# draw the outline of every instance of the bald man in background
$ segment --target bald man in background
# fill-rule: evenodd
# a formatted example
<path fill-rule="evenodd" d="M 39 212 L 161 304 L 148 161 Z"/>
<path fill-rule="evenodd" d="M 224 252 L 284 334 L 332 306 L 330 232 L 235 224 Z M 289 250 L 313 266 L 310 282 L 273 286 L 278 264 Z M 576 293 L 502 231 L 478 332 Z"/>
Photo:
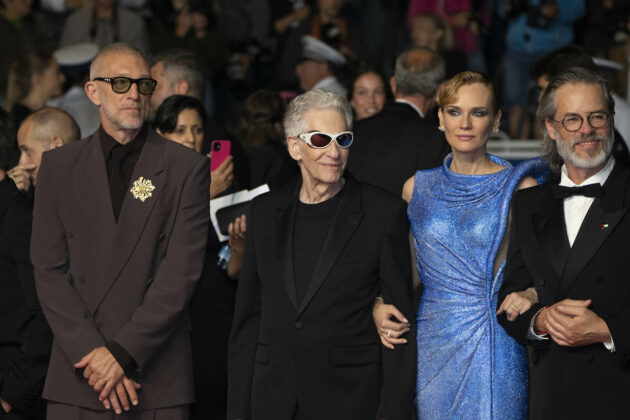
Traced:
<path fill-rule="evenodd" d="M 14 181 L 19 191 L 26 192 L 35 186 L 38 172 L 43 152 L 77 141 L 80 137 L 80 130 L 77 124 L 70 114 L 58 108 L 45 107 L 29 115 L 20 125 L 17 135 L 20 157 L 18 165 L 9 171 L 9 177 Z"/>

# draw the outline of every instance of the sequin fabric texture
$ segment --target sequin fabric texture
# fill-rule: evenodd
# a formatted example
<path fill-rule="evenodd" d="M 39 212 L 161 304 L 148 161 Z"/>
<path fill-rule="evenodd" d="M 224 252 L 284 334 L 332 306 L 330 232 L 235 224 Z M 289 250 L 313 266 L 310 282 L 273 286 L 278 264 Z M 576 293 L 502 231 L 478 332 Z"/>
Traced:
<path fill-rule="evenodd" d="M 418 259 L 418 268 L 424 289 L 417 315 L 418 371 L 415 402 L 419 419 L 525 419 L 527 414 L 528 375 L 526 349 L 506 334 L 496 319 L 497 297 L 503 276 L 504 262 L 493 275 L 496 256 L 506 229 L 511 198 L 519 182 L 526 176 L 533 176 L 540 182 L 546 177 L 547 167 L 538 159 L 527 161 L 515 166 L 500 158 L 487 155 L 496 163 L 506 168 L 496 173 L 485 175 L 462 175 L 450 171 L 451 155 L 447 155 L 442 167 L 416 172 L 413 195 L 408 208 L 408 214 L 414 235 Z"/>

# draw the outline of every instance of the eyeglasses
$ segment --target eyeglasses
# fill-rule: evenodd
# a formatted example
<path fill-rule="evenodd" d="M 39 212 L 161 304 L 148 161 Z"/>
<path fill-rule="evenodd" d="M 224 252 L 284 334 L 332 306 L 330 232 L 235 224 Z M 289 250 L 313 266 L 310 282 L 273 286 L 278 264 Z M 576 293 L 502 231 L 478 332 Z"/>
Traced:
<path fill-rule="evenodd" d="M 580 115 L 576 114 L 572 114 L 567 116 L 561 120 L 556 120 L 552 118 L 548 118 L 551 120 L 558 123 L 561 123 L 567 131 L 571 132 L 575 132 L 579 130 L 583 126 L 584 118 Z M 594 112 L 588 113 L 587 119 L 590 126 L 594 128 L 601 128 L 607 126 L 611 117 L 610 115 L 604 112 L 600 111 L 596 111 Z"/>
<path fill-rule="evenodd" d="M 110 83 L 112 89 L 115 93 L 122 94 L 128 92 L 134 83 L 137 85 L 139 93 L 145 95 L 151 95 L 155 89 L 157 84 L 156 80 L 149 78 L 144 78 L 136 79 L 120 76 L 119 77 L 109 78 L 98 77 L 93 79 L 95 81 L 101 81 Z"/>
<path fill-rule="evenodd" d="M 297 137 L 303 140 L 311 147 L 317 149 L 326 148 L 334 140 L 340 148 L 349 148 L 353 141 L 353 133 L 349 131 L 342 132 L 337 134 L 330 134 L 317 131 L 298 134 Z"/>

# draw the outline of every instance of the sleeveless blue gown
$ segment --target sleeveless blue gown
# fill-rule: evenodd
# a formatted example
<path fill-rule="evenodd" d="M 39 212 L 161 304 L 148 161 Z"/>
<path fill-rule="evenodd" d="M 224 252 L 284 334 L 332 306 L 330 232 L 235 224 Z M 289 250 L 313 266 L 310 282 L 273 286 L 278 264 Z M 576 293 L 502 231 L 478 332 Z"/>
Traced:
<path fill-rule="evenodd" d="M 416 172 L 414 189 L 408 211 L 417 251 L 417 265 L 424 289 L 417 315 L 418 372 L 415 401 L 418 419 L 525 419 L 527 415 L 528 373 L 526 349 L 506 334 L 496 319 L 497 295 L 503 278 L 504 262 L 493 276 L 495 258 L 505 233 L 511 199 L 517 185 L 525 176 L 533 176 L 540 182 L 546 177 L 547 167 L 538 159 L 527 161 L 515 167 L 503 159 L 487 155 L 496 163 L 506 168 L 496 173 L 485 175 L 462 175 L 450 171 L 451 155 L 447 155 L 442 167 Z"/>

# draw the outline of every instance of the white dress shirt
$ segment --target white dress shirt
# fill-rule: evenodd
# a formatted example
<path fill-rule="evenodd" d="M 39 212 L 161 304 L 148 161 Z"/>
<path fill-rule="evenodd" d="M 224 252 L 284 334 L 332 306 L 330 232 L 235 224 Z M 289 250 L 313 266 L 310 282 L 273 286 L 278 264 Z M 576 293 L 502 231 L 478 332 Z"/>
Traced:
<path fill-rule="evenodd" d="M 568 240 L 571 247 L 572 247 L 576 238 L 583 221 L 595 198 L 578 195 L 574 195 L 563 200 L 565 222 Z M 605 166 L 595 174 L 585 180 L 579 185 L 574 183 L 569 177 L 565 166 L 563 165 L 561 169 L 561 178 L 559 186 L 572 187 L 584 186 L 598 183 L 603 185 L 612 171 L 616 159 L 611 156 Z M 529 329 L 528 338 L 534 340 L 544 340 L 548 339 L 548 335 L 540 335 L 535 333 L 533 327 Z M 611 336 L 611 341 L 603 343 L 606 348 L 612 352 L 616 350 Z"/>

